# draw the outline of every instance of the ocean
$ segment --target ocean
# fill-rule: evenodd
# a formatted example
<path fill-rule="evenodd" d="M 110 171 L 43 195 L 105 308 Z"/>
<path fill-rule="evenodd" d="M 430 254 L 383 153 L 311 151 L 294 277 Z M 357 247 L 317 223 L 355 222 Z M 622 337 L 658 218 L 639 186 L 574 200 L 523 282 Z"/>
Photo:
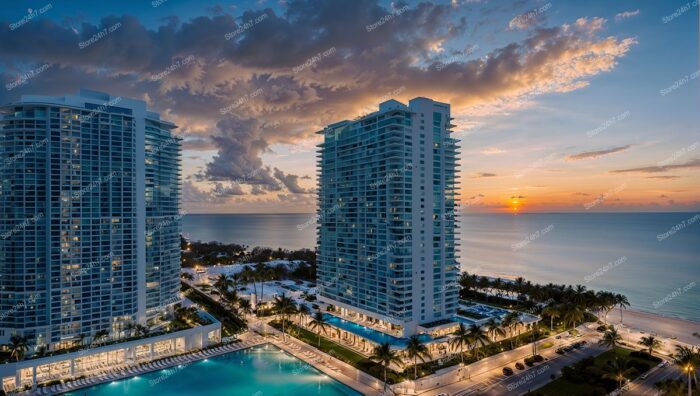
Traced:
<path fill-rule="evenodd" d="M 463 270 L 481 275 L 498 276 L 511 279 L 521 276 L 536 283 L 580 284 L 595 290 L 608 290 L 627 295 L 635 310 L 700 321 L 700 215 L 693 213 L 557 213 L 553 214 L 466 214 L 461 216 L 460 240 L 460 262 Z M 315 248 L 315 225 L 313 214 L 188 214 L 183 219 L 183 234 L 194 240 L 222 242 L 290 249 Z"/>

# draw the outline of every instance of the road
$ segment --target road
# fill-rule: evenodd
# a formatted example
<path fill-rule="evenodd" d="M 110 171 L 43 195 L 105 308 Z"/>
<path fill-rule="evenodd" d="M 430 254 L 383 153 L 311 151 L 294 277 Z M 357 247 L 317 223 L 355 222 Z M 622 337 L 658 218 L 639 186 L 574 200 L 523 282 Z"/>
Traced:
<path fill-rule="evenodd" d="M 550 374 L 558 373 L 563 366 L 569 365 L 585 357 L 596 355 L 605 351 L 596 344 L 600 334 L 584 328 L 584 336 L 579 338 L 565 338 L 557 341 L 553 347 L 538 352 L 547 360 L 523 371 L 515 370 L 514 363 L 531 354 L 527 353 L 523 356 L 514 356 L 508 353 L 502 354 L 497 358 L 493 357 L 486 359 L 493 359 L 492 369 L 484 373 L 472 376 L 471 379 L 444 386 L 421 394 L 427 396 L 434 396 L 443 393 L 451 396 L 490 395 L 513 395 L 526 393 L 528 389 L 536 389 L 551 381 Z M 580 340 L 587 340 L 587 347 L 561 355 L 556 354 L 555 350 L 561 345 L 567 345 Z M 510 377 L 506 377 L 502 372 L 503 366 L 509 366 L 517 372 Z"/>

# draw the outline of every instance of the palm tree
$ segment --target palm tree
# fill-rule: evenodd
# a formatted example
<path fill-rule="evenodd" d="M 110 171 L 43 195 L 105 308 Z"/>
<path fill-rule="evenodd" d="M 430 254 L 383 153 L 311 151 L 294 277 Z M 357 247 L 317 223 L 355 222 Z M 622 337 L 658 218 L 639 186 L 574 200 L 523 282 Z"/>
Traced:
<path fill-rule="evenodd" d="M 622 341 L 622 337 L 612 325 L 611 329 L 606 331 L 602 337 L 598 342 L 599 345 L 607 347 L 613 349 Z"/>
<path fill-rule="evenodd" d="M 662 346 L 662 342 L 653 336 L 644 336 L 646 337 L 641 337 L 640 341 L 637 343 L 644 346 L 648 348 L 649 354 L 653 354 L 653 350 L 656 349 L 660 348 Z"/>
<path fill-rule="evenodd" d="M 630 306 L 630 304 L 627 297 L 621 294 L 616 294 L 615 297 L 615 302 L 618 307 L 619 307 L 620 311 L 620 321 L 622 324 L 623 320 L 623 309 L 625 309 Z"/>
<path fill-rule="evenodd" d="M 213 286 L 219 294 L 223 297 L 228 291 L 230 283 L 230 281 L 227 276 L 223 274 L 219 274 Z"/>
<path fill-rule="evenodd" d="M 471 344 L 471 339 L 468 331 L 464 324 L 460 322 L 458 328 L 453 335 L 453 338 L 449 340 L 449 344 L 452 349 L 455 349 L 459 348 L 460 352 L 461 362 L 463 365 L 464 361 L 463 346 Z"/>
<path fill-rule="evenodd" d="M 28 349 L 27 338 L 23 336 L 17 335 L 11 335 L 10 340 L 9 348 L 11 353 L 10 358 L 15 357 L 17 361 L 21 360 Z"/>
<path fill-rule="evenodd" d="M 633 368 L 631 368 L 628 359 L 618 357 L 614 361 L 608 362 L 606 370 L 609 372 L 602 377 L 615 380 L 618 382 L 618 389 L 620 389 L 627 375 L 629 375 Z"/>
<path fill-rule="evenodd" d="M 391 345 L 387 342 L 377 346 L 375 346 L 372 353 L 369 357 L 370 360 L 380 362 L 384 367 L 384 389 L 386 392 L 387 380 L 387 371 L 388 367 L 391 363 L 395 363 L 400 366 L 402 362 L 400 358 L 396 352 L 391 349 Z"/>
<path fill-rule="evenodd" d="M 694 349 L 687 347 L 678 345 L 676 348 L 676 353 L 674 359 L 674 363 L 678 365 L 682 370 L 682 371 L 687 372 L 688 378 L 688 396 L 692 396 L 692 386 L 691 373 L 694 377 L 695 371 L 700 364 L 700 354 Z"/>
<path fill-rule="evenodd" d="M 510 344 L 511 342 L 511 349 L 515 349 L 514 341 L 515 341 L 513 336 L 515 328 L 522 323 L 519 318 L 519 314 L 516 312 L 510 312 L 503 318 L 502 325 L 508 329 L 509 336 L 511 337 Z"/>
<path fill-rule="evenodd" d="M 295 305 L 292 299 L 287 297 L 284 293 L 280 296 L 275 297 L 274 305 L 274 309 L 281 315 L 282 319 L 282 327 L 283 335 L 286 341 L 285 323 L 288 315 L 294 313 L 295 309 Z"/>
<path fill-rule="evenodd" d="M 409 359 L 413 359 L 414 371 L 414 379 L 417 379 L 417 359 L 419 359 L 423 362 L 425 362 L 425 358 L 431 358 L 428 348 L 420 339 L 419 335 L 412 335 L 408 340 L 406 346 L 406 354 Z"/>
<path fill-rule="evenodd" d="M 238 304 L 239 307 L 241 311 L 244 315 L 249 315 L 253 313 L 252 306 L 250 300 L 244 299 L 239 299 Z"/>
<path fill-rule="evenodd" d="M 134 322 L 130 321 L 126 323 L 125 328 L 126 331 L 128 335 L 127 337 L 131 337 L 136 327 L 136 325 Z"/>
<path fill-rule="evenodd" d="M 102 339 L 106 338 L 109 334 L 109 332 L 108 331 L 103 329 L 104 330 L 101 330 L 97 331 L 93 337 L 93 343 L 97 343 Z"/>
<path fill-rule="evenodd" d="M 326 329 L 330 326 L 326 322 L 324 315 L 320 311 L 316 311 L 312 320 L 309 324 L 309 327 L 313 330 L 318 329 L 318 346 L 320 349 L 321 341 L 321 332 L 327 334 Z"/>
<path fill-rule="evenodd" d="M 187 272 L 182 272 L 180 276 L 184 279 L 189 281 L 193 281 L 194 280 L 194 276 L 191 274 Z"/>
<path fill-rule="evenodd" d="M 560 317 L 561 313 L 557 307 L 553 305 L 549 305 L 543 309 L 542 314 L 549 317 L 550 319 L 550 330 L 553 330 L 553 323 L 555 319 Z"/>
<path fill-rule="evenodd" d="M 297 311 L 299 315 L 299 320 L 302 325 L 303 325 L 303 318 L 310 315 L 310 311 L 307 305 L 303 303 L 298 305 Z"/>
<path fill-rule="evenodd" d="M 491 342 L 486 331 L 483 330 L 482 327 L 476 324 L 471 324 L 468 330 L 468 336 L 471 342 L 471 347 L 474 352 L 476 358 L 478 361 L 478 354 L 479 348 L 485 346 Z"/>
<path fill-rule="evenodd" d="M 244 282 L 253 284 L 254 292 L 257 298 L 257 292 L 256 275 L 255 273 L 250 266 L 246 265 L 240 273 L 241 278 Z"/>
<path fill-rule="evenodd" d="M 583 310 L 578 306 L 574 304 L 568 304 L 563 307 L 562 317 L 566 324 L 570 324 L 573 331 L 578 323 L 583 321 L 585 314 Z"/>
<path fill-rule="evenodd" d="M 502 327 L 499 321 L 492 317 L 484 325 L 490 335 L 491 333 L 492 341 L 496 342 L 496 336 L 505 337 L 506 333 Z"/>

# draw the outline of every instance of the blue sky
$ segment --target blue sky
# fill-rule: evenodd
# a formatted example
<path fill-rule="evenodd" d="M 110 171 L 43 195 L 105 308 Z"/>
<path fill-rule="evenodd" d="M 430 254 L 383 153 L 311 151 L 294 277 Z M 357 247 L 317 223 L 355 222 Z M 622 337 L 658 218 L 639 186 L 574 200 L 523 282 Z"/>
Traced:
<path fill-rule="evenodd" d="M 378 2 L 373 0 L 343 1 L 249 1 L 235 2 L 160 0 L 107 2 L 77 1 L 18 1 L 6 4 L 0 12 L 0 72 L 6 86 L 0 96 L 3 103 L 28 93 L 63 95 L 84 87 L 142 99 L 177 124 L 186 141 L 184 167 L 184 208 L 191 212 L 309 212 L 315 209 L 315 131 L 327 124 L 369 111 L 382 96 L 392 93 L 399 101 L 422 95 L 451 103 L 462 144 L 462 204 L 466 211 L 692 211 L 700 209 L 700 110 L 698 38 L 698 6 L 684 1 L 510 1 Z M 111 25 L 119 28 L 81 50 L 77 45 Z M 19 77 L 45 64 L 50 66 L 22 84 L 16 84 Z M 176 64 L 181 65 L 160 79 L 153 79 Z M 46 11 L 28 20 L 29 9 Z"/>

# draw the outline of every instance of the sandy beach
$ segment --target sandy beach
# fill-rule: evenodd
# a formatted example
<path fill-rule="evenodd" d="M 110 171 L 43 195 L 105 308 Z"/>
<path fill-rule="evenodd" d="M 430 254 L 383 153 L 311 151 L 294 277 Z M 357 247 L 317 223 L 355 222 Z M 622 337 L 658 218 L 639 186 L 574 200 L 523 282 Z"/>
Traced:
<path fill-rule="evenodd" d="M 623 322 L 625 326 L 652 334 L 656 334 L 664 337 L 671 338 L 675 337 L 679 341 L 694 345 L 700 345 L 700 338 L 692 335 L 695 333 L 700 333 L 700 322 L 696 322 L 677 318 L 663 316 L 655 314 L 631 310 L 625 310 L 623 313 Z M 609 324 L 620 325 L 620 317 L 619 310 L 617 309 L 610 312 L 607 318 Z"/>

